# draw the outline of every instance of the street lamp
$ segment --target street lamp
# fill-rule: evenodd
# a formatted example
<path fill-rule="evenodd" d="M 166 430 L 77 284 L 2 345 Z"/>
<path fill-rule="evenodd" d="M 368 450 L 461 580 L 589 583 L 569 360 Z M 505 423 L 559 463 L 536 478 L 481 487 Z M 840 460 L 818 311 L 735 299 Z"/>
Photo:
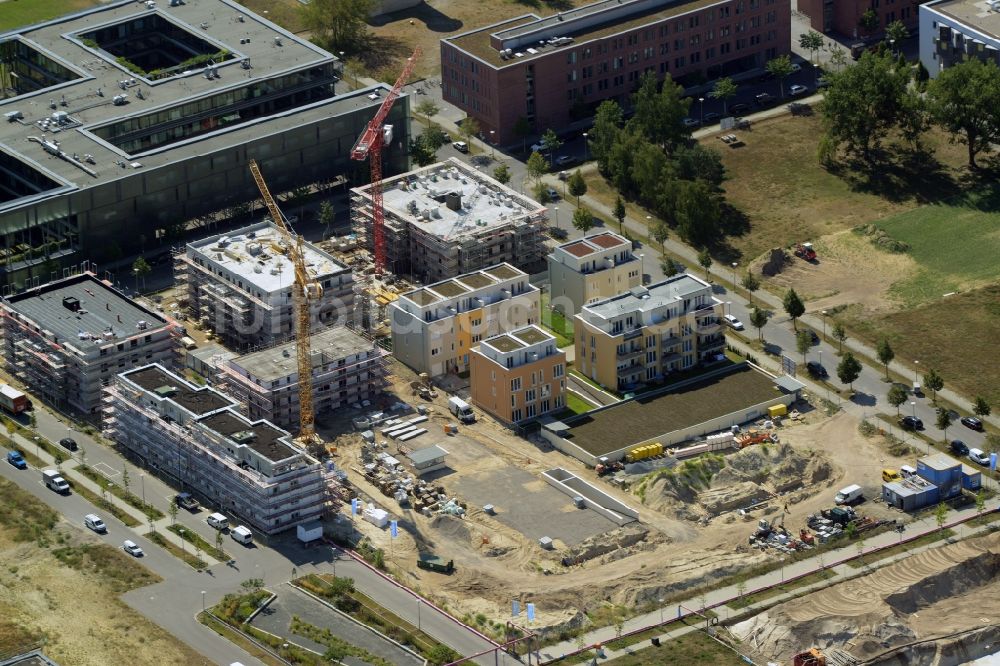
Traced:
<path fill-rule="evenodd" d="M 206 591 L 202 590 L 201 592 L 203 608 L 203 612 L 205 612 L 206 608 L 205 603 L 205 599 Z"/>
<path fill-rule="evenodd" d="M 918 377 L 918 370 L 919 360 L 915 360 L 914 363 L 914 385 L 916 385 L 919 380 Z"/>
<path fill-rule="evenodd" d="M 912 415 L 914 419 L 916 418 L 915 413 L 915 401 L 911 401 L 910 403 L 912 410 Z"/>
<path fill-rule="evenodd" d="M 417 599 L 417 604 L 418 626 L 418 631 L 421 631 L 421 613 L 420 615 L 421 607 L 421 600 L 418 596 Z"/>
<path fill-rule="evenodd" d="M 735 293 L 737 285 L 736 274 L 736 270 L 738 266 L 738 262 L 732 262 L 731 267 L 732 265 L 733 273 L 733 289 L 734 293 Z"/>
<path fill-rule="evenodd" d="M 705 98 L 703 97 L 699 97 L 700 108 L 700 112 L 701 116 L 700 118 L 701 124 L 704 124 L 704 104 Z"/>
<path fill-rule="evenodd" d="M 821 312 L 823 324 L 823 340 L 827 342 L 826 333 L 826 322 L 827 312 L 828 311 L 825 310 L 821 311 Z"/>
<path fill-rule="evenodd" d="M 142 501 L 145 506 L 146 503 L 144 491 L 144 478 L 145 474 L 144 473 L 140 473 L 141 491 Z"/>
<path fill-rule="evenodd" d="M 491 159 L 495 159 L 495 137 L 494 139 L 495 131 L 493 130 L 489 130 L 491 147 Z"/>
<path fill-rule="evenodd" d="M 661 626 L 664 622 L 664 606 L 663 608 L 664 599 L 659 597 L 658 602 L 660 604 Z"/>
<path fill-rule="evenodd" d="M 644 254 L 639 252 L 638 256 L 640 260 L 640 281 L 643 286 L 645 284 L 644 265 Z"/>
<path fill-rule="evenodd" d="M 582 136 L 584 140 L 585 156 L 585 162 L 589 160 L 589 153 L 588 132 L 583 132 Z"/>
<path fill-rule="evenodd" d="M 559 216 L 558 218 L 559 209 L 558 207 L 554 207 L 553 209 L 555 213 L 556 228 L 559 229 Z"/>
<path fill-rule="evenodd" d="M 728 314 L 731 315 L 731 301 L 726 301 L 725 304 L 727 306 Z"/>

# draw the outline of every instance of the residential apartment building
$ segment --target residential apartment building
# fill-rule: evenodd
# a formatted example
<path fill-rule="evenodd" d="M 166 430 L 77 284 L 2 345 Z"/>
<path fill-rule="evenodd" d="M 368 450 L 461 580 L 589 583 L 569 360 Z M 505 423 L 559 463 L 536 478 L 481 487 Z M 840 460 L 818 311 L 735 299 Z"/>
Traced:
<path fill-rule="evenodd" d="M 622 294 L 584 306 L 574 318 L 574 331 L 576 339 L 575 364 L 580 372 L 604 386 L 622 390 L 660 381 L 673 372 L 691 369 L 700 363 L 713 361 L 723 350 L 725 341 L 720 322 L 722 303 L 712 296 L 711 284 L 688 274 L 679 274 L 647 287 L 636 287 Z"/>
<path fill-rule="evenodd" d="M 641 259 L 632 253 L 632 242 L 613 232 L 603 232 L 557 246 L 547 257 L 550 283 L 550 303 L 552 307 L 568 315 L 576 314 L 583 305 L 619 294 L 642 284 Z"/>
<path fill-rule="evenodd" d="M 920 60 L 933 78 L 945 68 L 969 58 L 974 58 L 1000 65 L 1000 6 L 993 8 L 988 3 L 971 0 L 938 0 L 919 5 L 919 46 Z"/>
<path fill-rule="evenodd" d="M 343 326 L 335 326 L 313 334 L 310 341 L 314 411 L 319 419 L 335 410 L 375 399 L 387 385 L 387 373 L 384 363 L 385 352 L 371 340 Z M 239 402 L 244 412 L 252 419 L 263 419 L 297 433 L 300 414 L 298 365 L 294 341 L 224 361 L 219 366 L 219 376 L 227 392 Z"/>
<path fill-rule="evenodd" d="M 626 103 L 644 71 L 654 72 L 661 80 L 668 74 L 676 81 L 693 83 L 758 68 L 774 57 L 791 52 L 791 9 L 789 0 L 602 0 L 543 18 L 531 13 L 441 39 L 442 97 L 476 119 L 484 135 L 504 144 L 521 140 L 515 127 L 523 117 L 533 132 L 563 128 L 575 119 L 589 115 L 599 102 L 610 98 Z"/>
<path fill-rule="evenodd" d="M 864 37 L 878 37 L 884 34 L 886 26 L 898 20 L 904 23 L 912 34 L 918 28 L 918 3 L 911 0 L 799 0 L 798 10 L 808 16 L 811 28 L 822 33 L 834 33 L 856 39 Z M 860 27 L 861 18 L 871 8 L 878 17 L 877 29 L 869 33 Z"/>
<path fill-rule="evenodd" d="M 488 338 L 472 350 L 470 370 L 471 397 L 474 404 L 510 426 L 564 408 L 566 354 L 557 347 L 555 337 L 536 326 L 532 325 Z"/>
<path fill-rule="evenodd" d="M 137 303 L 89 272 L 45 284 L 1 300 L 4 365 L 7 371 L 45 401 L 60 408 L 74 409 L 86 414 L 96 413 L 100 406 L 102 389 L 116 374 L 138 366 L 153 363 L 173 364 L 177 349 L 176 338 L 183 334 L 177 323 Z"/>
<path fill-rule="evenodd" d="M 417 372 L 437 376 L 448 373 L 463 373 L 469 371 L 470 351 L 484 339 L 540 321 L 540 290 L 528 282 L 528 274 L 508 264 L 494 266 L 422 287 L 403 294 L 387 307 L 392 336 L 393 356 Z"/>
<path fill-rule="evenodd" d="M 189 317 L 214 333 L 226 346 L 243 351 L 272 345 L 289 339 L 294 331 L 294 266 L 289 256 L 285 235 L 269 222 L 265 221 L 224 234 L 219 234 L 188 244 L 185 251 L 175 257 L 175 277 L 185 293 L 184 301 Z M 352 270 L 312 244 L 304 243 L 304 254 L 308 272 L 324 288 L 321 297 L 310 299 L 311 321 L 317 328 L 334 324 L 352 322 L 354 317 L 354 280 Z"/>
<path fill-rule="evenodd" d="M 103 434 L 140 461 L 142 465 L 259 533 L 269 536 L 321 517 L 333 507 L 335 479 L 319 463 L 298 447 L 289 433 L 264 420 L 250 420 L 237 411 L 235 401 L 211 388 L 196 386 L 157 364 L 121 373 L 105 391 Z"/>

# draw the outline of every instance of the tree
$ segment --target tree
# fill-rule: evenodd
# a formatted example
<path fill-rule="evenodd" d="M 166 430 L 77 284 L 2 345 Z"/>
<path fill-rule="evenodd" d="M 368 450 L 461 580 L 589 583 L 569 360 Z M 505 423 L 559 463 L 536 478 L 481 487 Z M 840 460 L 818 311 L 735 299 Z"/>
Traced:
<path fill-rule="evenodd" d="M 839 341 L 839 348 L 838 353 L 843 353 L 843 343 L 847 338 L 847 334 L 845 329 L 841 323 L 835 322 L 832 329 L 832 336 Z"/>
<path fill-rule="evenodd" d="M 797 319 L 803 315 L 805 311 L 804 303 L 794 289 L 790 288 L 783 297 L 783 306 L 785 311 L 793 322 L 793 327 L 797 332 Z"/>
<path fill-rule="evenodd" d="M 660 244 L 661 248 L 661 255 L 665 250 L 664 245 L 666 240 L 669 238 L 669 228 L 667 224 L 659 220 L 655 222 L 650 230 L 651 235 L 654 240 Z"/>
<path fill-rule="evenodd" d="M 984 449 L 989 452 L 993 452 L 1000 453 L 1000 435 L 993 433 L 988 433 L 984 441 Z"/>
<path fill-rule="evenodd" d="M 990 415 L 991 411 L 991 407 L 985 397 L 981 396 L 976 396 L 973 408 L 973 412 L 977 417 L 983 418 Z"/>
<path fill-rule="evenodd" d="M 936 410 L 936 425 L 943 433 L 945 442 L 947 442 L 947 430 L 953 421 L 951 413 L 948 409 L 941 407 Z"/>
<path fill-rule="evenodd" d="M 721 209 L 718 196 L 706 182 L 700 180 L 696 181 L 677 181 L 673 212 L 679 235 L 690 244 L 697 246 L 711 244 L 718 236 L 720 231 Z"/>
<path fill-rule="evenodd" d="M 590 144 L 590 152 L 597 161 L 599 170 L 604 176 L 609 174 L 610 160 L 614 146 L 618 141 L 624 122 L 624 117 L 621 107 L 614 101 L 606 100 L 599 105 L 595 113 L 593 126 L 588 133 L 588 140 Z"/>
<path fill-rule="evenodd" d="M 837 367 L 837 376 L 840 381 L 849 385 L 850 388 L 853 392 L 853 381 L 857 380 L 862 369 L 861 363 L 855 358 L 851 352 L 847 352 L 843 357 Z"/>
<path fill-rule="evenodd" d="M 980 516 L 982 514 L 985 507 L 986 499 L 986 493 L 981 489 L 975 494 L 975 503 L 977 512 Z"/>
<path fill-rule="evenodd" d="M 908 400 L 907 390 L 898 384 L 893 384 L 887 394 L 887 402 L 897 409 L 897 416 L 899 416 L 900 406 Z"/>
<path fill-rule="evenodd" d="M 417 104 L 414 110 L 416 114 L 423 117 L 425 121 L 425 124 L 430 125 L 430 118 L 440 112 L 440 107 L 432 100 L 426 99 Z"/>
<path fill-rule="evenodd" d="M 577 206 L 580 206 L 580 197 L 587 193 L 588 188 L 585 180 L 580 170 L 578 168 L 569 178 L 567 183 L 569 193 L 577 198 Z"/>
<path fill-rule="evenodd" d="M 493 170 L 493 178 L 502 184 L 507 184 L 510 180 L 511 176 L 509 168 L 506 163 L 501 163 Z"/>
<path fill-rule="evenodd" d="M 478 121 L 474 118 L 467 115 L 461 122 L 459 126 L 459 132 L 465 139 L 468 144 L 470 153 L 474 152 L 474 146 L 471 139 L 480 133 L 480 127 Z"/>
<path fill-rule="evenodd" d="M 168 513 L 171 519 L 171 525 L 175 524 L 179 509 L 175 501 L 171 501 L 168 508 Z"/>
<path fill-rule="evenodd" d="M 779 80 L 781 95 L 782 99 L 784 96 L 784 81 L 793 71 L 792 63 L 789 55 L 782 55 L 768 61 L 765 66 L 767 72 Z"/>
<path fill-rule="evenodd" d="M 257 578 L 250 578 L 242 581 L 240 585 L 242 589 L 249 593 L 262 589 L 264 585 L 263 579 Z"/>
<path fill-rule="evenodd" d="M 888 382 L 889 378 L 889 365 L 894 358 L 895 354 L 889 342 L 886 338 L 882 338 L 879 342 L 877 346 L 876 352 L 878 360 L 882 363 L 885 369 L 885 377 Z"/>
<path fill-rule="evenodd" d="M 324 227 L 324 239 L 330 235 L 330 229 L 335 219 L 335 212 L 332 205 L 329 201 L 322 201 L 319 207 L 318 216 L 319 221 Z"/>
<path fill-rule="evenodd" d="M 750 322 L 758 331 L 758 340 L 763 341 L 762 328 L 766 325 L 768 317 L 766 312 L 758 307 L 755 306 L 750 315 Z"/>
<path fill-rule="evenodd" d="M 668 258 L 661 261 L 661 268 L 663 272 L 665 277 L 671 277 L 678 274 L 680 272 L 679 268 L 677 264 L 674 260 Z"/>
<path fill-rule="evenodd" d="M 748 292 L 750 305 L 752 303 L 753 293 L 759 289 L 761 285 L 760 281 L 752 272 L 748 271 L 741 282 L 741 286 Z"/>
<path fill-rule="evenodd" d="M 585 234 L 594 226 L 593 215 L 591 211 L 585 207 L 580 207 L 573 213 L 572 223 L 574 227 Z"/>
<path fill-rule="evenodd" d="M 421 133 L 421 136 L 424 140 L 426 145 L 436 151 L 447 142 L 444 132 L 439 125 L 432 123 Z"/>
<path fill-rule="evenodd" d="M 825 132 L 837 148 L 844 144 L 849 152 L 860 155 L 868 164 L 872 164 L 885 137 L 905 119 L 909 119 L 918 109 L 918 104 L 907 93 L 909 69 L 900 68 L 891 56 L 866 52 L 855 65 L 828 76 L 829 83 L 822 108 Z"/>
<path fill-rule="evenodd" d="M 223 541 L 222 530 L 216 530 L 215 544 L 217 551 L 222 551 Z"/>
<path fill-rule="evenodd" d="M 144 287 L 145 285 L 145 276 L 149 274 L 152 270 L 149 264 L 144 257 L 140 256 L 134 262 L 132 266 L 132 271 L 136 279 L 136 290 L 138 293 L 140 278 L 142 281 Z"/>
<path fill-rule="evenodd" d="M 909 32 L 906 26 L 902 21 L 897 20 L 887 24 L 885 31 L 885 40 L 889 42 L 894 49 L 896 44 L 900 44 L 909 37 Z"/>
<path fill-rule="evenodd" d="M 709 96 L 715 99 L 722 99 L 724 106 L 724 115 L 728 115 L 728 100 L 736 95 L 739 86 L 729 77 L 724 77 L 717 80 L 713 88 L 709 93 Z"/>
<path fill-rule="evenodd" d="M 430 649 L 427 655 L 428 660 L 432 666 L 438 666 L 456 661 L 461 656 L 451 648 L 438 642 L 434 647 Z"/>
<path fill-rule="evenodd" d="M 871 8 L 870 8 L 864 12 L 859 19 L 858 24 L 859 29 L 866 35 L 871 35 L 878 29 L 879 23 L 879 18 L 877 13 Z"/>
<path fill-rule="evenodd" d="M 947 518 L 947 506 L 943 501 L 937 505 L 935 512 L 935 517 L 939 530 L 942 530 Z"/>
<path fill-rule="evenodd" d="M 543 134 L 541 138 L 541 144 L 543 148 L 548 154 L 550 164 L 552 163 L 553 157 L 553 153 L 560 148 L 563 144 L 553 129 L 549 128 Z"/>
<path fill-rule="evenodd" d="M 831 49 L 830 61 L 837 67 L 837 71 L 841 71 L 847 63 L 847 51 L 837 42 L 833 42 L 833 46 Z"/>
<path fill-rule="evenodd" d="M 123 467 L 121 483 L 126 497 L 130 496 L 130 477 L 127 468 Z"/>
<path fill-rule="evenodd" d="M 804 365 L 806 362 L 806 355 L 812 345 L 811 335 L 809 331 L 804 330 L 798 332 L 796 335 L 796 346 L 797 350 L 802 356 L 802 361 Z"/>
<path fill-rule="evenodd" d="M 526 169 L 529 176 L 535 181 L 536 185 L 540 184 L 541 177 L 547 170 L 548 166 L 545 160 L 539 152 L 533 152 L 529 157 L 526 163 Z"/>
<path fill-rule="evenodd" d="M 425 137 L 422 135 L 410 140 L 409 153 L 413 161 L 419 166 L 426 166 L 432 164 L 437 160 L 435 151 L 428 143 Z"/>
<path fill-rule="evenodd" d="M 358 52 L 365 46 L 368 40 L 367 21 L 375 4 L 374 0 L 314 0 L 308 4 L 301 7 L 305 27 L 311 31 L 315 39 L 324 47 L 335 51 Z"/>
<path fill-rule="evenodd" d="M 531 134 L 532 128 L 530 122 L 526 117 L 520 115 L 511 128 L 516 137 L 522 139 L 522 151 L 526 153 L 527 147 L 526 143 L 527 137 Z"/>
<path fill-rule="evenodd" d="M 931 119 L 951 135 L 951 141 L 966 143 L 969 169 L 977 169 L 976 157 L 980 153 L 990 149 L 991 144 L 1000 142 L 1000 68 L 991 61 L 985 63 L 977 58 L 970 58 L 944 69 L 928 85 L 927 93 L 928 105 Z"/>
<path fill-rule="evenodd" d="M 931 369 L 923 375 L 924 386 L 932 391 L 932 401 L 936 404 L 936 393 L 943 388 L 944 384 L 943 379 L 934 369 Z"/>
<path fill-rule="evenodd" d="M 810 30 L 809 32 L 800 34 L 799 39 L 799 46 L 804 49 L 810 51 L 811 55 L 811 60 L 814 60 L 817 52 L 823 48 L 824 44 L 824 39 L 822 35 L 816 32 Z"/>
<path fill-rule="evenodd" d="M 685 97 L 683 87 L 675 83 L 668 73 L 661 86 L 658 82 L 656 72 L 648 71 L 642 75 L 637 92 L 633 96 L 634 117 L 629 121 L 629 125 L 639 130 L 642 136 L 650 143 L 670 151 L 674 147 L 686 142 L 690 135 L 690 129 L 685 126 L 682 121 L 688 114 L 692 99 Z"/>
<path fill-rule="evenodd" d="M 623 233 L 624 229 L 623 226 L 625 218 L 627 214 L 624 202 L 619 194 L 616 199 L 612 213 L 614 217 L 618 220 L 619 226 L 619 231 Z"/>
<path fill-rule="evenodd" d="M 710 271 L 713 261 L 707 248 L 700 251 L 697 258 L 699 265 L 706 271 L 706 277 L 710 276 Z"/>

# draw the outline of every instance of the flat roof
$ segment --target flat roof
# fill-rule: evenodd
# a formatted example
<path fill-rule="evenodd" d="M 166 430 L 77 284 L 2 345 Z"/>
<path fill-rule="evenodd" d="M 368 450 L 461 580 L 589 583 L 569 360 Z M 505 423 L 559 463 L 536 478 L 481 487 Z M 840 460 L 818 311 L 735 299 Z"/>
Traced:
<path fill-rule="evenodd" d="M 928 3 L 928 7 L 982 32 L 994 38 L 1000 39 L 1000 13 L 989 10 L 989 4 L 980 0 L 945 0 L 938 2 Z"/>
<path fill-rule="evenodd" d="M 405 298 L 415 303 L 419 306 L 426 306 L 442 300 L 448 299 L 495 285 L 503 281 L 519 277 L 527 277 L 527 273 L 508 264 L 503 263 L 430 284 L 401 294 L 399 298 Z"/>
<path fill-rule="evenodd" d="M 610 318 L 627 312 L 648 311 L 694 296 L 706 289 L 712 290 L 707 282 L 688 274 L 682 273 L 646 287 L 637 287 L 618 295 L 586 305 L 583 308 L 605 318 Z"/>
<path fill-rule="evenodd" d="M 266 293 L 272 293 L 286 289 L 295 282 L 294 265 L 289 256 L 280 251 L 287 246 L 284 233 L 271 223 L 262 222 L 222 234 L 213 235 L 188 244 L 188 248 L 202 257 L 207 263 L 230 271 L 249 285 L 254 286 Z M 319 278 L 351 272 L 351 268 L 339 262 L 331 255 L 308 242 L 303 242 L 303 248 L 307 269 L 313 277 Z"/>
<path fill-rule="evenodd" d="M 305 106 L 227 127 L 132 158 L 88 130 L 108 123 L 157 112 L 179 104 L 320 65 L 336 63 L 336 58 L 308 41 L 290 33 L 231 0 L 201 0 L 172 7 L 164 0 L 151 10 L 133 0 L 120 0 L 0 35 L 0 42 L 14 39 L 56 63 L 76 77 L 40 90 L 0 100 L 0 113 L 21 112 L 20 121 L 0 123 L 0 145 L 62 183 L 80 189 L 129 177 L 137 170 L 146 171 L 171 165 L 181 160 L 245 144 L 259 137 L 281 132 L 360 108 L 377 108 L 383 99 L 368 99 L 369 89 L 355 91 Z M 229 60 L 217 64 L 218 78 L 206 79 L 203 65 L 192 67 L 188 73 L 149 83 L 123 67 L 109 53 L 86 46 L 80 35 L 100 27 L 155 15 L 231 56 Z M 68 155 L 91 155 L 94 161 L 75 163 L 50 154 L 27 137 L 45 135 L 38 124 L 52 119 L 54 111 L 65 112 L 70 122 L 62 126 L 53 125 L 47 138 L 59 140 L 59 149 Z M 1 207 L 27 205 L 27 195 L 4 203 Z M 113 104 L 114 96 L 127 93 L 127 104 Z M 248 58 L 253 68 L 246 70 L 240 66 Z M 51 99 L 60 104 L 55 111 L 49 107 Z M 119 82 L 136 80 L 122 89 Z"/>
<path fill-rule="evenodd" d="M 961 465 L 961 463 L 953 458 L 942 453 L 937 453 L 924 456 L 918 459 L 918 462 L 929 468 L 939 471 L 949 470 Z"/>
<path fill-rule="evenodd" d="M 204 415 L 217 410 L 236 405 L 236 402 L 223 396 L 211 388 L 205 387 L 192 388 L 187 382 L 168 372 L 159 366 L 153 365 L 122 373 L 126 378 L 147 391 L 169 399 L 196 415 Z"/>
<path fill-rule="evenodd" d="M 600 0 L 591 4 L 545 17 L 528 14 L 443 39 L 496 67 L 501 67 L 579 46 L 584 43 L 653 24 L 659 21 L 725 1 L 721 0 Z M 537 35 L 523 39 L 524 44 L 513 49 L 513 57 L 502 59 L 499 50 L 493 46 L 493 36 L 510 41 L 537 31 Z M 560 45 L 550 44 L 548 40 L 555 37 L 570 38 L 574 41 Z"/>
<path fill-rule="evenodd" d="M 384 208 L 387 212 L 426 233 L 438 238 L 457 241 L 473 237 L 485 231 L 521 223 L 524 219 L 542 216 L 546 210 L 544 206 L 506 186 L 461 160 L 451 158 L 445 162 L 437 163 L 382 180 Z M 353 190 L 365 196 L 369 196 L 370 184 Z M 456 195 L 460 204 L 454 209 L 447 204 Z"/>
<path fill-rule="evenodd" d="M 565 438 L 596 457 L 693 425 L 775 398 L 783 397 L 775 388 L 773 378 L 745 365 L 729 374 L 704 380 L 678 390 L 649 397 L 642 396 L 573 419 Z"/>
<path fill-rule="evenodd" d="M 620 236 L 611 232 L 605 232 L 567 242 L 557 246 L 557 249 L 560 249 L 579 258 L 582 258 L 595 253 L 622 246 L 627 246 L 631 247 L 631 242 Z"/>
<path fill-rule="evenodd" d="M 775 383 L 784 391 L 791 393 L 805 388 L 805 384 L 797 379 L 788 375 L 781 375 L 776 378 Z"/>
<path fill-rule="evenodd" d="M 310 338 L 310 346 L 314 368 L 328 364 L 332 361 L 368 351 L 373 349 L 373 343 L 345 326 L 334 326 L 313 334 Z M 234 358 L 230 361 L 232 365 L 238 366 L 262 381 L 269 381 L 290 376 L 298 372 L 295 340 L 280 345 Z"/>
<path fill-rule="evenodd" d="M 264 457 L 273 462 L 278 462 L 294 456 L 301 452 L 280 440 L 290 438 L 290 434 L 265 421 L 251 422 L 243 417 L 231 411 L 223 411 L 200 418 L 197 422 L 230 439 L 236 444 L 245 444 Z M 239 441 L 232 436 L 249 433 L 248 441 Z"/>
<path fill-rule="evenodd" d="M 509 334 L 528 344 L 534 344 L 549 340 L 555 340 L 554 336 L 533 325 L 514 330 Z"/>
<path fill-rule="evenodd" d="M 51 332 L 59 343 L 66 343 L 76 349 L 85 350 L 112 344 L 132 336 L 150 334 L 167 326 L 169 322 L 159 314 L 142 306 L 88 272 L 48 283 L 2 300 L 8 307 L 31 321 L 41 329 Z M 113 332 L 113 337 L 104 337 L 107 330 Z M 69 309 L 71 304 L 79 309 Z"/>
<path fill-rule="evenodd" d="M 565 251 L 578 257 L 583 257 L 598 251 L 582 241 L 575 241 L 559 247 Z"/>
<path fill-rule="evenodd" d="M 483 272 L 496 278 L 499 280 L 505 280 L 514 278 L 522 275 L 526 277 L 526 273 L 508 264 L 505 263 L 484 269 Z"/>
<path fill-rule="evenodd" d="M 413 465 L 419 465 L 431 462 L 445 457 L 449 453 L 445 450 L 437 445 L 433 445 L 422 449 L 415 450 L 407 455 Z"/>
<path fill-rule="evenodd" d="M 605 249 L 609 249 L 624 245 L 632 246 L 630 242 L 624 238 L 614 233 L 606 232 L 586 237 L 584 240 Z"/>
<path fill-rule="evenodd" d="M 524 347 L 525 345 L 508 334 L 500 334 L 484 341 L 484 342 L 502 352 L 510 352 Z"/>

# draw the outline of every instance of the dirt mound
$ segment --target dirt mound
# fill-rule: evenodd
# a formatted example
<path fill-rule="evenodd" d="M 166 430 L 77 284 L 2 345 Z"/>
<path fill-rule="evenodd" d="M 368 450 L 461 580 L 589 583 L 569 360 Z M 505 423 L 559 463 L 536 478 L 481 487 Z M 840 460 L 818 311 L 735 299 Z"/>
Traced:
<path fill-rule="evenodd" d="M 713 478 L 713 487 L 699 494 L 698 501 L 709 514 L 713 515 L 749 506 L 768 499 L 772 494 L 761 486 L 748 481 L 720 484 Z"/>
<path fill-rule="evenodd" d="M 568 549 L 568 553 L 562 560 L 563 566 L 569 566 L 587 561 L 618 550 L 628 548 L 646 539 L 650 530 L 637 524 L 633 524 L 615 530 L 611 532 L 592 536 L 574 547 Z"/>
<path fill-rule="evenodd" d="M 1000 555 L 991 552 L 987 552 L 923 579 L 917 583 L 886 597 L 885 601 L 892 609 L 900 613 L 911 614 L 946 598 L 968 594 L 992 582 L 1000 571 Z"/>
<path fill-rule="evenodd" d="M 438 515 L 431 520 L 430 525 L 437 533 L 444 537 L 465 543 L 469 543 L 471 537 L 471 533 L 464 523 L 462 519 L 449 515 Z"/>

